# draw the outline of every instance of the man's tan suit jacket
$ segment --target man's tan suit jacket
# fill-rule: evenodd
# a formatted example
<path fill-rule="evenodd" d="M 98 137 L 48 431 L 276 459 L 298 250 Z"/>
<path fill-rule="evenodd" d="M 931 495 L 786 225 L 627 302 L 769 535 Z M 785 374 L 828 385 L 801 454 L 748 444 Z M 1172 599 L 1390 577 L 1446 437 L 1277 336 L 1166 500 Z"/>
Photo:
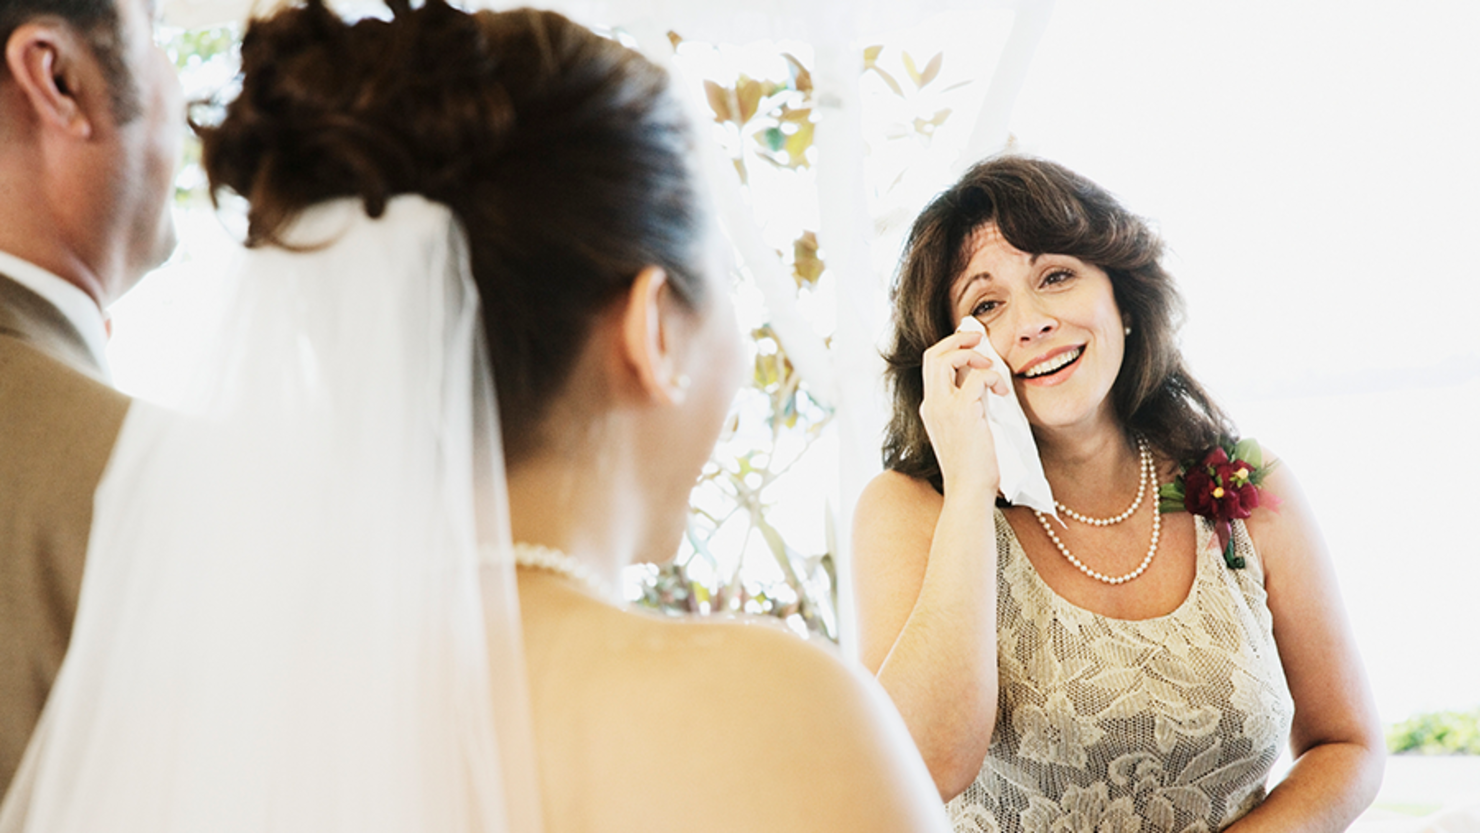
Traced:
<path fill-rule="evenodd" d="M 102 374 L 77 330 L 56 308 L 20 284 L 0 275 L 0 796 L 11 781 L 53 683 L 67 647 L 76 608 L 92 514 L 93 496 L 129 404 L 127 398 L 99 380 Z"/>

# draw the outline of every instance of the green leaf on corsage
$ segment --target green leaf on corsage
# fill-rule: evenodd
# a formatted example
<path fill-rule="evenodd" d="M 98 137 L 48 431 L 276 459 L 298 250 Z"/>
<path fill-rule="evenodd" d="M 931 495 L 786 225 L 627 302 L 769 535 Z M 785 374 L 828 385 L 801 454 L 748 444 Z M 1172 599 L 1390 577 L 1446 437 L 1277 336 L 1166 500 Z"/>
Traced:
<path fill-rule="evenodd" d="M 1234 541 L 1230 539 L 1224 548 L 1223 553 L 1223 558 L 1227 566 L 1231 569 L 1245 569 L 1246 563 L 1244 558 L 1235 554 L 1235 548 Z"/>

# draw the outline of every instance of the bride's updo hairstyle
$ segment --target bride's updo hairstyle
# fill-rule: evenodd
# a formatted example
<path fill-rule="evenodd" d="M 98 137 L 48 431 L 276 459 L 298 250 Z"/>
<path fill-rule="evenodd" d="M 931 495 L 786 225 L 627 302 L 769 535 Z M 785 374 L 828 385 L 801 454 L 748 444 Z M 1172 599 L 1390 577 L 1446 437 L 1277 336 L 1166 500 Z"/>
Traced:
<path fill-rule="evenodd" d="M 418 194 L 451 207 L 466 231 L 496 378 L 506 451 L 513 462 L 536 447 L 538 425 L 585 343 L 596 315 L 629 289 L 637 274 L 650 263 L 664 268 L 679 300 L 692 309 L 704 301 L 702 216 L 691 166 L 692 136 L 667 74 L 635 52 L 549 11 L 463 12 L 437 0 L 413 9 L 408 0 L 386 0 L 394 17 L 346 22 L 318 0 L 310 0 L 251 23 L 242 42 L 241 91 L 216 127 L 198 127 L 213 195 L 226 188 L 250 202 L 248 246 L 283 245 L 282 236 L 302 209 L 333 198 L 358 197 L 375 217 L 395 195 Z"/>

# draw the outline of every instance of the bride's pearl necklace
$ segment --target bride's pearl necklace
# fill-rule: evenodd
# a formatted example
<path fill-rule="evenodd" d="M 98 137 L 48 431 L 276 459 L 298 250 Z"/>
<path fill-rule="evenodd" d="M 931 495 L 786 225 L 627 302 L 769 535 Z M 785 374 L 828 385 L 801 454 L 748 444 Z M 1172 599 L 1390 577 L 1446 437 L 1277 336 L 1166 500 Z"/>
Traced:
<path fill-rule="evenodd" d="M 1089 567 L 1075 557 L 1057 535 L 1045 513 L 1035 509 L 1034 514 L 1050 539 L 1065 558 L 1087 576 L 1106 584 L 1117 585 L 1131 581 L 1144 573 L 1152 561 L 1157 550 L 1161 526 L 1160 511 L 1153 507 L 1153 521 L 1150 543 L 1147 554 L 1140 564 L 1129 573 L 1115 577 L 1107 576 Z M 1141 461 L 1141 487 L 1132 506 L 1120 515 L 1109 519 L 1095 519 L 1081 516 L 1056 501 L 1056 506 L 1074 519 L 1095 526 L 1106 526 L 1126 520 L 1140 506 L 1148 479 L 1153 494 L 1159 493 L 1159 486 L 1149 448 L 1143 439 L 1138 439 Z"/>
<path fill-rule="evenodd" d="M 515 563 L 518 567 L 546 571 L 566 578 L 583 585 L 604 600 L 618 602 L 620 598 L 609 584 L 581 561 L 559 550 L 541 545 L 517 542 L 514 545 Z"/>

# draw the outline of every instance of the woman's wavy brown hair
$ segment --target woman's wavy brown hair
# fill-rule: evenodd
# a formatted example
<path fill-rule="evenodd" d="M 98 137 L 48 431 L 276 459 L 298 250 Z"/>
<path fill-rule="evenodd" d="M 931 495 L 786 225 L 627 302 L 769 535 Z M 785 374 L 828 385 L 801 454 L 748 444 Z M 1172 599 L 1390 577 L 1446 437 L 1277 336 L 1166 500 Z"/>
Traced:
<path fill-rule="evenodd" d="M 538 428 L 555 394 L 563 387 L 599 313 L 629 289 L 638 272 L 651 263 L 665 269 L 679 299 L 692 308 L 702 302 L 706 285 L 700 269 L 704 222 L 690 164 L 692 136 L 666 73 L 636 53 L 555 13 L 532 10 L 465 13 L 437 0 L 412 9 L 409 0 L 386 0 L 394 17 L 346 22 L 317 0 L 310 0 L 251 23 L 242 42 L 241 90 L 217 126 L 197 126 L 213 194 L 233 190 L 250 203 L 248 245 L 283 245 L 281 235 L 304 208 L 332 198 L 359 197 L 370 216 L 379 216 L 394 195 L 417 194 L 449 206 L 465 228 L 496 380 L 506 449 L 512 462 L 538 446 Z"/>
<path fill-rule="evenodd" d="M 949 292 L 970 261 L 972 235 L 985 224 L 994 223 L 1012 246 L 1028 254 L 1066 254 L 1103 269 L 1111 280 L 1116 304 L 1133 331 L 1126 338 L 1124 359 L 1109 396 L 1128 436 L 1143 434 L 1154 449 L 1169 459 L 1183 461 L 1212 446 L 1220 436 L 1234 434 L 1232 422 L 1188 371 L 1175 338 L 1184 305 L 1171 277 L 1161 266 L 1162 243 L 1142 219 L 1125 210 L 1105 189 L 1053 162 L 1008 155 L 979 163 L 923 210 L 912 227 L 893 292 L 893 340 L 885 355 L 892 410 L 883 449 L 885 467 L 930 481 L 939 492 L 943 488 L 940 468 L 919 413 L 923 395 L 922 361 L 925 350 L 955 330 Z"/>

